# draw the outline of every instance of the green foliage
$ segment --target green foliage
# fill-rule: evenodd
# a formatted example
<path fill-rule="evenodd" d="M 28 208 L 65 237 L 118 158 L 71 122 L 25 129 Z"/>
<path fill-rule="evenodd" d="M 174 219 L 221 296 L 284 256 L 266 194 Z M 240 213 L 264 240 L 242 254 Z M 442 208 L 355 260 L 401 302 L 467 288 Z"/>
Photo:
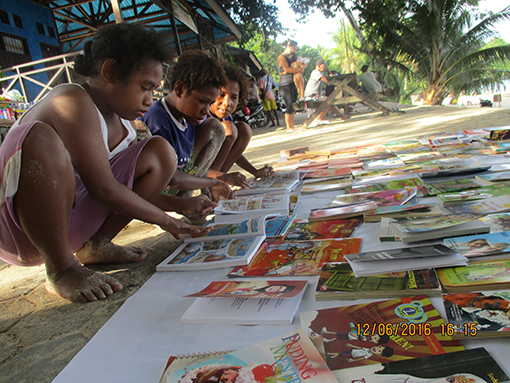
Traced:
<path fill-rule="evenodd" d="M 338 29 L 331 33 L 332 35 L 332 41 L 337 45 L 333 48 L 327 49 L 323 52 L 324 59 L 328 62 L 328 66 L 331 70 L 335 70 L 341 73 L 345 73 L 360 72 L 361 66 L 370 61 L 370 57 L 361 51 L 355 30 L 348 24 L 342 23 L 338 25 Z"/>
<path fill-rule="evenodd" d="M 266 45 L 266 39 L 273 39 L 285 31 L 278 19 L 279 9 L 274 5 L 262 0 L 225 0 L 222 2 L 224 8 L 228 12 L 230 16 L 243 32 L 243 36 L 240 42 L 241 47 L 247 49 L 245 45 L 251 43 L 249 42 L 259 34 L 263 37 L 262 43 Z"/>

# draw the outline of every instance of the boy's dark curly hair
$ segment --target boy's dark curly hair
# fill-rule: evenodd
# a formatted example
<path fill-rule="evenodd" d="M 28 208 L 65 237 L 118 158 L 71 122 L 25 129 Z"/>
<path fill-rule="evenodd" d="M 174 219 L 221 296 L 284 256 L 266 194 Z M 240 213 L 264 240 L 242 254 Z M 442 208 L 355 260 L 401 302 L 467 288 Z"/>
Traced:
<path fill-rule="evenodd" d="M 207 85 L 211 85 L 215 87 L 220 88 L 227 85 L 228 81 L 224 71 L 220 63 L 217 59 L 209 57 L 205 52 L 198 50 L 190 50 L 183 53 L 172 66 L 169 73 L 167 86 L 170 90 L 174 89 L 175 83 L 179 80 L 183 82 L 188 91 L 200 89 Z"/>
<path fill-rule="evenodd" d="M 107 26 L 100 28 L 93 38 L 85 43 L 82 54 L 76 57 L 74 63 L 74 68 L 77 73 L 86 76 L 90 76 L 99 74 L 101 64 L 108 59 L 114 59 L 118 67 L 117 79 L 124 82 L 128 81 L 133 73 L 142 69 L 145 64 L 149 61 L 157 61 L 163 63 L 171 61 L 173 55 L 171 46 L 166 42 L 165 35 L 147 27 L 126 23 L 120 23 Z"/>
<path fill-rule="evenodd" d="M 249 86 L 247 78 L 245 74 L 239 69 L 235 67 L 231 64 L 227 62 L 223 62 L 223 68 L 228 79 L 234 81 L 238 82 L 239 86 L 239 101 L 238 106 L 244 106 L 248 101 L 249 92 L 248 90 Z"/>

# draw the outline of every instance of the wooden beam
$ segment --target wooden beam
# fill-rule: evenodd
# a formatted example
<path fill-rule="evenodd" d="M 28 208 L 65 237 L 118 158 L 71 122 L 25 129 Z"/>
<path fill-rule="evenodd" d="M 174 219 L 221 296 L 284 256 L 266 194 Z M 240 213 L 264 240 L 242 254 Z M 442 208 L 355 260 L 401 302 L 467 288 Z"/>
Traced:
<path fill-rule="evenodd" d="M 113 11 L 115 18 L 116 23 L 121 23 L 124 21 L 122 16 L 122 12 L 120 7 L 119 0 L 111 0 L 111 3 Z"/>

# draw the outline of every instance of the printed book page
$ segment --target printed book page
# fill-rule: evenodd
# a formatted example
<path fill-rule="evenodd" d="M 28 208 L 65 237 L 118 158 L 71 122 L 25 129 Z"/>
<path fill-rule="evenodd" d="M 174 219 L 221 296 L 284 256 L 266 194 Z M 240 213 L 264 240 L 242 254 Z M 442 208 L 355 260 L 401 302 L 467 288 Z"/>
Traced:
<path fill-rule="evenodd" d="M 301 303 L 305 289 L 302 289 L 298 295 L 287 299 L 281 298 L 252 298 L 243 296 L 235 297 L 203 297 L 196 298 L 189 308 L 181 318 L 181 323 L 200 324 L 228 324 L 247 325 L 270 324 L 292 324 L 292 323 Z"/>

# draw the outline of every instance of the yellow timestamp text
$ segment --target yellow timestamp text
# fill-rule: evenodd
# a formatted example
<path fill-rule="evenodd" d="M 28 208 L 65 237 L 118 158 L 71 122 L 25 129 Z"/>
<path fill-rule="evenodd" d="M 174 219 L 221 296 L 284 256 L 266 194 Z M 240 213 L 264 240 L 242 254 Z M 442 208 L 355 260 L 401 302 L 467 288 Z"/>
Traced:
<path fill-rule="evenodd" d="M 431 323 L 418 323 L 402 322 L 400 323 L 359 323 L 354 326 L 358 336 L 365 336 L 369 337 L 375 335 L 381 336 L 385 335 L 390 336 L 396 335 L 403 336 L 430 336 L 432 333 Z"/>
<path fill-rule="evenodd" d="M 448 323 L 441 323 L 440 326 L 440 331 L 441 335 L 445 336 L 450 336 L 459 335 L 467 337 L 473 337 L 477 335 L 478 331 L 477 327 L 476 327 L 475 323 L 464 323 L 460 324 Z"/>

